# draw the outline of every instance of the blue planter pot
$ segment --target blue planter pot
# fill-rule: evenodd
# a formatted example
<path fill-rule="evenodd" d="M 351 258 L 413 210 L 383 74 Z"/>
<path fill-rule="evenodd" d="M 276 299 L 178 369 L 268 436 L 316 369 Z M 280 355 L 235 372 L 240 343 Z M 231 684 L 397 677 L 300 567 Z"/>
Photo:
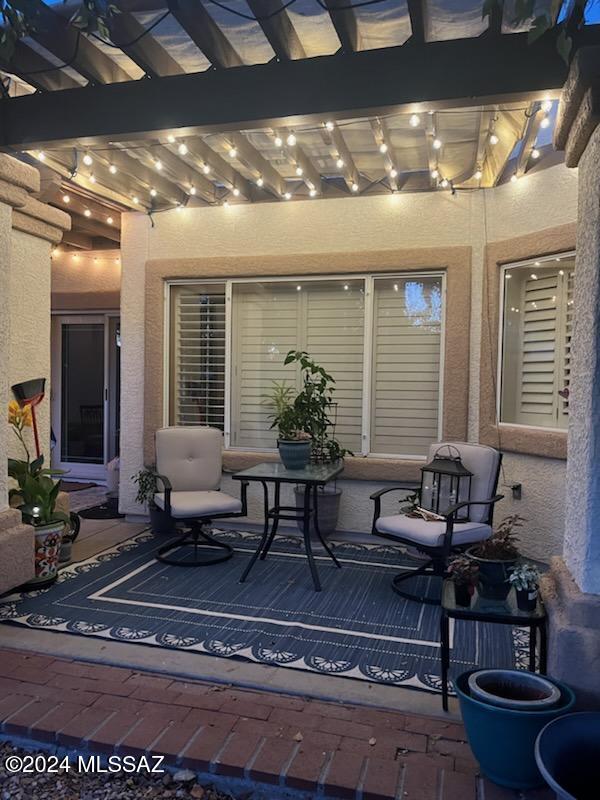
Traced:
<path fill-rule="evenodd" d="M 484 774 L 495 783 L 512 789 L 525 790 L 544 785 L 544 780 L 536 764 L 535 755 L 535 744 L 537 736 L 546 724 L 570 711 L 575 701 L 575 696 L 571 689 L 562 683 L 551 680 L 561 691 L 561 699 L 555 708 L 544 711 L 514 710 L 484 703 L 471 697 L 468 686 L 468 680 L 474 670 L 459 675 L 456 683 L 456 689 L 469 744 Z"/>
<path fill-rule="evenodd" d="M 537 738 L 535 749 L 536 762 L 546 782 L 556 793 L 558 800 L 597 800 L 599 791 L 598 784 L 598 766 L 600 762 L 600 712 L 582 712 L 565 715 L 547 724 Z"/>
<path fill-rule="evenodd" d="M 278 440 L 278 448 L 281 460 L 285 467 L 290 470 L 301 470 L 305 468 L 310 461 L 312 446 L 312 442 L 309 440 L 296 441 L 292 440 Z"/>

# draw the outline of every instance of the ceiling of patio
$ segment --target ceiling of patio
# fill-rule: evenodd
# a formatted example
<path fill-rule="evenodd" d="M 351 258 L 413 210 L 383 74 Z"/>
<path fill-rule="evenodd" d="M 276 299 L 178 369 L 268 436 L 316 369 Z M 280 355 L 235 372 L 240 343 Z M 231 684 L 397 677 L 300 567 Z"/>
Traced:
<path fill-rule="evenodd" d="M 501 95 L 499 102 L 413 103 L 401 111 L 376 108 L 372 113 L 322 113 L 302 118 L 283 117 L 270 125 L 193 129 L 186 125 L 132 135 L 72 136 L 24 149 L 25 140 L 9 148 L 23 158 L 33 160 L 61 179 L 47 200 L 63 207 L 83 206 L 77 212 L 88 225 L 86 244 L 99 237 L 114 243 L 116 226 L 105 219 L 121 209 L 159 210 L 176 206 L 266 201 L 412 191 L 465 190 L 488 187 L 557 161 L 550 144 L 558 94 L 556 90 Z M 81 34 L 68 22 L 76 4 L 59 2 L 39 5 L 42 23 L 34 36 L 20 41 L 11 63 L 5 65 L 4 82 L 11 97 L 32 93 L 83 97 L 103 84 L 160 82 L 165 77 L 216 71 L 242 75 L 247 66 L 300 61 L 341 53 L 357 55 L 374 49 L 427 47 L 429 43 L 478 38 L 492 42 L 517 38 L 531 23 L 514 25 L 516 0 L 506 0 L 503 11 L 482 20 L 482 0 L 381 0 L 352 7 L 344 0 L 223 0 L 180 0 L 167 4 L 167 0 L 119 0 L 111 44 L 94 35 Z M 552 0 L 537 0 L 536 13 L 551 12 Z M 91 208 L 98 200 L 106 210 Z"/>

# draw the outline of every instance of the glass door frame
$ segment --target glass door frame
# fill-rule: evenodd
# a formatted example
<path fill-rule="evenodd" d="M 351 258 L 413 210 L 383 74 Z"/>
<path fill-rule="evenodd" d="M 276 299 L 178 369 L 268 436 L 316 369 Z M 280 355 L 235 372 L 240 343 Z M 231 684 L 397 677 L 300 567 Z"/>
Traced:
<path fill-rule="evenodd" d="M 51 401 L 51 422 L 56 442 L 52 452 L 52 466 L 67 471 L 67 478 L 98 480 L 105 480 L 107 476 L 106 466 L 111 457 L 110 437 L 114 437 L 115 414 L 110 412 L 115 407 L 111 400 L 112 389 L 111 382 L 111 320 L 121 317 L 119 311 L 111 312 L 53 313 L 51 323 L 51 356 L 52 360 Z M 73 461 L 63 462 L 61 454 L 62 450 L 62 369 L 63 325 L 102 324 L 104 333 L 103 396 L 102 400 L 103 416 L 103 463 L 97 464 Z"/>

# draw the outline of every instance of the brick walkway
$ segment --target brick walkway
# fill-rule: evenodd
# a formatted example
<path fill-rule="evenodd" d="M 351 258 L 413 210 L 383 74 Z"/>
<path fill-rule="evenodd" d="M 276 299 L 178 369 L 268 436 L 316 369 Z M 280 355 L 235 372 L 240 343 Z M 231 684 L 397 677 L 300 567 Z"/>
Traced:
<path fill-rule="evenodd" d="M 168 764 L 206 773 L 250 779 L 257 782 L 322 793 L 327 797 L 363 800 L 489 800 L 550 800 L 552 794 L 545 790 L 519 795 L 499 788 L 478 776 L 478 767 L 465 740 L 462 725 L 441 719 L 319 701 L 266 692 L 249 691 L 207 683 L 172 679 L 167 676 L 0 649 L 0 718 L 4 737 L 16 736 L 67 748 L 78 748 L 105 754 L 163 754 Z"/>

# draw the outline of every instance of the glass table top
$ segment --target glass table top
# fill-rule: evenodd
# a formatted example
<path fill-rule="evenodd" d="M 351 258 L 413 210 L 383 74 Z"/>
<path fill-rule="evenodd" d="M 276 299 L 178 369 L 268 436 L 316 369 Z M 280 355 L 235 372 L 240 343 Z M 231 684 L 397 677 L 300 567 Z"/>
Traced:
<path fill-rule="evenodd" d="M 533 611 L 524 611 L 518 608 L 515 588 L 512 586 L 506 600 L 498 600 L 488 599 L 480 596 L 476 588 L 469 607 L 458 605 L 455 600 L 454 585 L 451 580 L 443 580 L 442 607 L 447 611 L 451 612 L 453 616 L 468 615 L 491 621 L 496 617 L 510 617 L 516 620 L 531 620 L 542 619 L 546 616 L 544 607 L 539 598 Z"/>
<path fill-rule="evenodd" d="M 314 483 L 323 484 L 328 482 L 340 474 L 343 470 L 344 466 L 342 461 L 325 464 L 310 464 L 299 470 L 289 470 L 280 462 L 264 462 L 235 473 L 232 477 L 239 480 L 267 480 L 294 483 Z"/>

